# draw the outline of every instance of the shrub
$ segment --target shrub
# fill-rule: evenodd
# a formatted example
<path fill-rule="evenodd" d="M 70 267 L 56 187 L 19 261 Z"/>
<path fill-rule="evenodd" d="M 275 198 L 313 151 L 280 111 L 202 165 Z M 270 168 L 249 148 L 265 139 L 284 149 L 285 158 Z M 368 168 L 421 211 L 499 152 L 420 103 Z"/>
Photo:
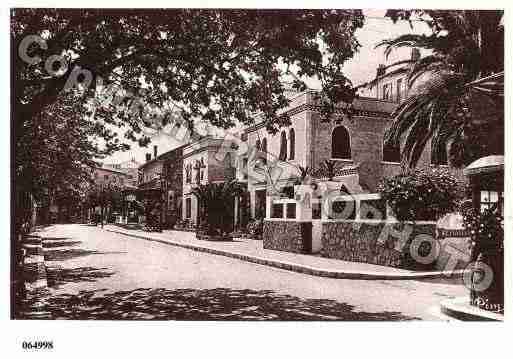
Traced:
<path fill-rule="evenodd" d="M 384 179 L 380 186 L 380 190 L 383 199 L 387 201 L 394 213 L 396 218 L 401 221 L 429 220 L 432 221 L 437 220 L 446 214 L 455 210 L 460 196 L 463 192 L 456 178 L 446 171 L 439 169 L 430 169 L 428 170 L 411 170 L 405 173 Z"/>
<path fill-rule="evenodd" d="M 470 232 L 470 245 L 474 254 L 494 254 L 503 252 L 504 248 L 504 236 L 503 221 L 504 219 L 495 205 L 494 207 L 479 212 L 473 208 L 469 208 L 462 210 L 465 226 Z"/>
<path fill-rule="evenodd" d="M 492 280 L 488 287 L 480 290 L 471 287 L 470 297 L 472 305 L 476 305 L 482 309 L 490 310 L 503 313 L 504 309 L 504 231 L 503 224 L 504 218 L 496 205 L 481 212 L 473 208 L 469 208 L 462 211 L 466 228 L 470 231 L 470 238 L 471 260 L 487 264 L 492 271 L 493 275 Z M 479 274 L 479 269 L 475 272 Z M 479 279 L 475 282 L 479 283 Z"/>
<path fill-rule="evenodd" d="M 205 185 L 199 185 L 191 191 L 197 198 L 202 210 L 202 225 L 207 235 L 224 235 L 233 231 L 233 205 L 235 197 L 241 195 L 243 191 L 241 185 L 234 181 L 219 183 L 209 183 Z"/>

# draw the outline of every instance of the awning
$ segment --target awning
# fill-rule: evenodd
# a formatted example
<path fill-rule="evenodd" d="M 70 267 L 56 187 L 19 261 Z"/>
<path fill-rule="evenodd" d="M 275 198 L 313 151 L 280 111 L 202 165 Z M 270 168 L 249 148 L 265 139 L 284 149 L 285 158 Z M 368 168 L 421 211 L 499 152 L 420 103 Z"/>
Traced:
<path fill-rule="evenodd" d="M 469 176 L 488 173 L 496 172 L 504 170 L 504 155 L 492 155 L 490 156 L 483 157 L 475 161 L 468 166 L 463 171 L 465 175 Z"/>

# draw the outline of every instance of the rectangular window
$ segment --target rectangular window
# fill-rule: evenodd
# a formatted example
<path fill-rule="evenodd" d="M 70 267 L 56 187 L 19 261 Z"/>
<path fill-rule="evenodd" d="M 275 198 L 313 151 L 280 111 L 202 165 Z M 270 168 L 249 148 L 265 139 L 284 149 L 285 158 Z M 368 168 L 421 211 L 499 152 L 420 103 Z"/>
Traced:
<path fill-rule="evenodd" d="M 265 217 L 266 207 L 266 190 L 257 190 L 255 193 L 255 217 L 257 218 L 261 218 Z"/>
<path fill-rule="evenodd" d="M 271 218 L 283 218 L 283 204 L 281 203 L 273 203 L 272 206 L 271 214 Z"/>
<path fill-rule="evenodd" d="M 189 219 L 191 218 L 191 198 L 186 198 L 186 218 Z"/>
<path fill-rule="evenodd" d="M 503 194 L 502 192 L 492 191 L 481 191 L 480 194 L 481 212 L 482 212 L 487 209 L 489 209 L 496 204 L 498 204 L 500 212 L 503 213 L 502 204 L 503 206 Z"/>
<path fill-rule="evenodd" d="M 383 100 L 390 100 L 391 98 L 391 84 L 389 83 L 383 85 Z"/>
<path fill-rule="evenodd" d="M 396 97 L 397 102 L 400 102 L 403 98 L 402 80 L 403 79 L 398 79 L 397 82 L 397 99 Z"/>
<path fill-rule="evenodd" d="M 316 203 L 312 203 L 312 219 L 321 219 L 321 203 L 319 202 L 314 202 Z"/>
<path fill-rule="evenodd" d="M 243 178 L 244 180 L 248 179 L 248 158 L 244 158 L 243 161 L 243 170 L 242 168 L 243 174 Z"/>
<path fill-rule="evenodd" d="M 287 203 L 286 212 L 286 218 L 293 219 L 297 218 L 296 217 L 296 203 Z"/>

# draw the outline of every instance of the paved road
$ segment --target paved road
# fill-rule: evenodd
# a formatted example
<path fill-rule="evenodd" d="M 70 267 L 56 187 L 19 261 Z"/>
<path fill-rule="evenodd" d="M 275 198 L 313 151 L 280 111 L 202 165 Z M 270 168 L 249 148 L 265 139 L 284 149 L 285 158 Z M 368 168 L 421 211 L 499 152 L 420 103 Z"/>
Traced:
<path fill-rule="evenodd" d="M 44 307 L 53 319 L 125 319 L 238 320 L 442 320 L 434 310 L 443 299 L 466 295 L 467 291 L 459 280 L 380 281 L 346 280 L 315 277 L 245 262 L 230 258 L 202 253 L 158 243 L 107 232 L 99 228 L 78 224 L 52 226 L 43 231 L 45 256 L 48 269 L 49 294 L 43 298 Z"/>

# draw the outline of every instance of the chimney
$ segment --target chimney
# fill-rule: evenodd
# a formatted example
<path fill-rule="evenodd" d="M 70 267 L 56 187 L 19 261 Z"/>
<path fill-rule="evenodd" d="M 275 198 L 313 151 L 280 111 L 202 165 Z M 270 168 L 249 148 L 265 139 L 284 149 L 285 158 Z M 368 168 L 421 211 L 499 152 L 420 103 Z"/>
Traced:
<path fill-rule="evenodd" d="M 151 160 L 151 153 L 146 153 L 146 162 L 147 162 Z"/>
<path fill-rule="evenodd" d="M 376 78 L 377 77 L 378 77 L 385 74 L 385 65 L 383 64 L 379 64 L 377 68 Z"/>
<path fill-rule="evenodd" d="M 157 157 L 157 145 L 154 145 L 153 148 L 154 152 L 153 150 L 154 154 L 154 159 L 158 158 Z"/>
<path fill-rule="evenodd" d="M 411 51 L 411 60 L 415 62 L 419 60 L 420 58 L 420 50 L 417 48 L 412 48 Z"/>

